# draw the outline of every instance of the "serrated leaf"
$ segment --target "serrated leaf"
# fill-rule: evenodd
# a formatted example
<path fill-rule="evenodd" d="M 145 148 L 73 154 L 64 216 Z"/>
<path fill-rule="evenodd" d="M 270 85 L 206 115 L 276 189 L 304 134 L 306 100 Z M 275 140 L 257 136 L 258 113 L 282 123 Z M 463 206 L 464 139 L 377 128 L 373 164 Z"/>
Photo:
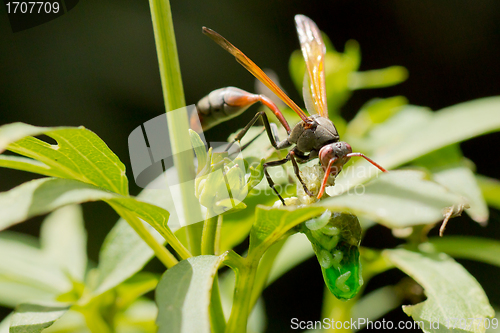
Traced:
<path fill-rule="evenodd" d="M 434 223 L 443 219 L 443 209 L 461 202 L 461 198 L 434 182 L 426 179 L 426 174 L 421 171 L 393 171 L 383 174 L 366 185 L 346 192 L 341 195 L 325 199 L 319 204 L 333 211 L 348 212 L 365 217 L 378 222 L 390 228 L 398 228 L 421 224 Z"/>
<path fill-rule="evenodd" d="M 46 305 L 42 304 L 32 304 L 27 303 L 17 306 L 11 320 L 10 333 L 38 333 L 50 326 L 65 313 L 70 307 L 66 305 L 54 304 L 53 305 L 49 304 Z"/>
<path fill-rule="evenodd" d="M 70 205 L 59 209 L 52 213 L 45 219 L 40 232 L 40 238 L 42 250 L 58 264 L 61 271 L 70 276 L 76 281 L 83 282 L 86 273 L 87 259 L 86 247 L 87 235 L 84 226 L 83 215 L 81 207 L 76 205 Z"/>
<path fill-rule="evenodd" d="M 123 195 L 128 195 L 128 181 L 125 174 L 125 168 L 119 159 L 96 134 L 82 127 L 77 128 L 63 127 L 55 128 L 37 127 L 21 123 L 7 124 L 0 127 L 0 152 L 6 149 L 37 161 L 41 162 L 44 166 L 21 160 L 1 159 L 0 165 L 33 172 L 41 171 L 42 174 L 77 180 L 98 186 Z M 52 145 L 33 137 L 42 134 L 46 135 L 57 141 L 58 145 Z"/>
<path fill-rule="evenodd" d="M 316 206 L 312 206 L 301 208 L 296 208 L 292 207 L 288 208 L 275 208 L 258 205 L 255 211 L 255 222 L 250 232 L 250 247 L 249 251 L 257 251 L 263 253 L 270 246 L 280 238 L 292 228 L 304 221 L 312 218 L 324 212 L 324 208 Z"/>
<path fill-rule="evenodd" d="M 422 118 L 420 112 L 415 113 L 408 123 L 408 128 L 402 128 L 398 125 L 394 133 L 389 133 L 387 139 L 372 140 L 377 143 L 370 157 L 384 167 L 388 169 L 395 168 L 433 151 L 477 136 L 499 130 L 500 126 L 500 97 L 489 97 L 458 104 L 427 115 Z M 379 171 L 367 162 L 361 161 L 345 169 L 336 180 L 337 187 L 331 192 L 338 194 L 364 182 L 376 175 Z M 386 127 L 394 125 L 388 122 L 382 126 Z M 393 118 L 405 115 L 403 111 Z"/>
<path fill-rule="evenodd" d="M 213 280 L 219 266 L 225 258 L 225 254 L 220 256 L 199 256 L 186 259 L 167 271 L 162 277 L 156 291 L 156 301 L 159 311 L 157 320 L 158 332 L 165 333 L 177 333 L 182 332 L 190 333 L 194 332 L 201 333 L 210 333 L 210 328 L 209 307 Z"/>
<path fill-rule="evenodd" d="M 444 252 L 453 257 L 479 261 L 500 267 L 500 242 L 496 240 L 485 238 L 461 236 L 447 236 L 445 237 L 433 238 L 429 239 L 429 242 L 432 246 L 433 251 L 438 252 Z"/>
<path fill-rule="evenodd" d="M 425 253 L 415 252 L 403 249 L 384 250 L 382 254 L 398 268 L 417 281 L 425 290 L 427 300 L 418 304 L 403 307 L 404 312 L 411 316 L 416 321 L 422 321 L 425 326 L 420 328 L 425 332 L 450 332 L 450 330 L 465 332 L 485 332 L 484 326 L 478 324 L 485 322 L 485 318 L 490 318 L 494 317 L 494 311 L 490 304 L 486 295 L 478 282 L 459 264 L 447 255 L 443 253 Z M 468 319 L 473 317 L 475 321 Z"/>

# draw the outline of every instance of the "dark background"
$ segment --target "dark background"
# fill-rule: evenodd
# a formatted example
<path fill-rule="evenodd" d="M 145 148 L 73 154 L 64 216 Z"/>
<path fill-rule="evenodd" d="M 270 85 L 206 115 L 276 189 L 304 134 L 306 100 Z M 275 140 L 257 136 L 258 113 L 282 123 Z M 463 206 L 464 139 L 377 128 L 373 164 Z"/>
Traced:
<path fill-rule="evenodd" d="M 275 69 L 284 87 L 295 101 L 301 101 L 288 76 L 288 60 L 292 51 L 299 48 L 292 16 L 299 13 L 310 16 L 331 39 L 336 48 L 342 52 L 346 40 L 355 39 L 360 43 L 362 54 L 361 71 L 395 65 L 405 66 L 410 72 L 409 79 L 401 85 L 389 88 L 356 92 L 342 111 L 346 119 L 351 119 L 360 106 L 371 98 L 405 95 L 412 104 L 428 106 L 435 110 L 472 99 L 500 94 L 498 56 L 500 52 L 500 2 L 495 0 L 431 1 L 392 0 L 375 2 L 350 0 L 324 1 L 188 1 L 172 0 L 172 8 L 187 104 L 192 104 L 212 90 L 229 85 L 253 91 L 254 79 L 231 57 L 201 33 L 201 26 L 207 26 L 221 33 L 262 67 Z M 131 180 L 127 141 L 128 134 L 142 123 L 164 112 L 151 20 L 147 1 L 108 1 L 86 0 L 61 17 L 40 26 L 12 34 L 4 5 L 0 6 L 0 124 L 20 121 L 40 126 L 83 125 L 97 133 L 124 162 Z M 296 317 L 305 320 L 318 320 L 323 286 L 320 271 L 316 262 L 311 259 L 265 291 L 269 332 L 290 331 L 290 318 Z M 498 149 L 500 134 L 490 134 L 462 144 L 464 154 L 476 163 L 478 172 L 500 179 Z M 95 261 L 103 239 L 116 220 L 116 214 L 103 203 L 84 204 L 89 240 L 89 256 Z M 450 234 L 471 234 L 499 238 L 499 212 L 492 209 L 489 227 L 481 228 L 466 217 L 454 220 L 446 231 Z M 498 268 L 461 260 L 482 284 L 494 305 L 500 304 L 500 292 L 495 284 Z M 251 112 L 206 133 L 209 141 L 224 140 L 228 134 L 246 123 L 252 116 Z M 377 226 L 367 233 L 365 245 L 377 247 L 391 247 L 397 244 L 387 229 Z M 0 178 L 0 190 L 5 191 L 33 177 L 27 173 L 3 169 Z M 394 270 L 368 284 L 368 291 L 386 282 L 397 282 L 403 275 Z M 41 219 L 37 218 L 12 229 L 37 234 Z M 395 320 L 408 320 L 398 308 L 385 318 Z M 160 272 L 162 266 L 152 261 L 148 268 Z M 137 194 L 140 189 L 131 183 L 131 194 Z"/>

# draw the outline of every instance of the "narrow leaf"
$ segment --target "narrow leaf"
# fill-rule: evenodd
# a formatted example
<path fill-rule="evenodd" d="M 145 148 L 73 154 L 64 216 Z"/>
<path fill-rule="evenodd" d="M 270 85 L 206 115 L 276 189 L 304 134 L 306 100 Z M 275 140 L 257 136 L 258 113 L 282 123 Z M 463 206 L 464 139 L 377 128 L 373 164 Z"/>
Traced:
<path fill-rule="evenodd" d="M 495 208 L 500 209 L 500 182 L 496 179 L 491 178 L 480 175 L 476 175 L 476 179 L 484 196 L 487 203 Z"/>
<path fill-rule="evenodd" d="M 47 256 L 38 246 L 34 246 L 19 240 L 22 236 L 12 232 L 5 231 L 0 234 L 0 304 L 12 307 L 22 302 L 37 300 L 52 300 L 58 295 L 72 290 L 72 285 L 68 278 L 60 269 L 58 264 L 54 259 Z"/>
<path fill-rule="evenodd" d="M 45 164 L 36 160 L 29 158 L 19 156 L 9 155 L 0 155 L 0 167 L 2 167 L 24 171 L 35 173 L 47 176 L 64 178 L 65 174 L 64 173 L 54 169 L 52 169 Z"/>
<path fill-rule="evenodd" d="M 193 332 L 202 333 L 210 333 L 210 328 L 209 307 L 213 280 L 219 266 L 225 258 L 225 254 L 220 256 L 199 256 L 190 258 L 181 262 L 166 272 L 162 277 L 156 291 L 156 302 L 158 306 L 159 312 L 157 320 L 158 332 L 165 333 L 176 333 L 181 332 L 189 333 Z"/>
<path fill-rule="evenodd" d="M 115 194 L 108 192 L 89 184 L 67 179 L 41 178 L 25 183 L 7 192 L 0 193 L 0 225 L 0 230 L 7 228 L 15 224 L 26 220 L 32 217 L 50 212 L 60 207 L 70 204 L 114 198 Z"/>
<path fill-rule="evenodd" d="M 0 333 L 9 333 L 10 321 L 11 321 L 12 313 L 3 318 L 3 319 L 0 323 Z"/>
<path fill-rule="evenodd" d="M 450 192 L 440 185 L 425 178 L 425 173 L 418 171 L 390 171 L 369 183 L 350 190 L 341 195 L 325 199 L 319 203 L 333 211 L 350 212 L 378 222 L 390 228 L 398 228 L 421 224 L 435 223 L 443 218 L 443 209 L 461 202 L 461 198 Z M 334 188 L 341 185 L 336 184 Z"/>
<path fill-rule="evenodd" d="M 470 207 L 464 211 L 475 221 L 481 223 L 487 222 L 489 216 L 488 207 L 475 178 L 474 174 L 467 166 L 458 166 L 452 167 L 434 173 L 434 179 L 440 184 L 444 186 L 454 193 L 458 194 L 466 198 L 466 202 Z"/>
<path fill-rule="evenodd" d="M 92 185 L 73 180 L 65 179 L 44 178 L 31 181 L 21 185 L 9 191 L 0 194 L 0 210 L 2 213 L 0 216 L 0 229 L 6 228 L 14 224 L 21 222 L 34 216 L 44 214 L 66 205 L 91 201 L 103 200 L 115 205 L 122 207 L 147 222 L 163 235 L 170 237 L 174 237 L 167 225 L 169 214 L 166 210 L 157 206 L 142 202 L 132 197 L 126 197 L 106 191 L 102 189 Z"/>
<path fill-rule="evenodd" d="M 391 133 L 389 139 L 382 141 L 378 141 L 373 153 L 370 157 L 378 163 L 388 169 L 395 168 L 433 151 L 477 136 L 500 130 L 500 97 L 489 97 L 458 104 L 424 116 L 419 112 L 413 112 L 408 124 L 408 128 L 397 127 L 395 133 Z M 377 174 L 377 170 L 367 162 L 361 161 L 343 171 L 336 180 L 337 187 L 331 191 L 338 194 L 366 181 Z M 401 111 L 395 118 L 405 116 L 405 112 Z M 415 110 L 415 107 L 409 107 L 408 110 Z"/>
<path fill-rule="evenodd" d="M 81 207 L 76 205 L 70 205 L 59 209 L 48 216 L 44 221 L 42 226 L 40 239 L 41 239 L 42 250 L 56 261 L 59 266 L 61 271 L 70 276 L 76 281 L 83 282 L 86 273 L 87 259 L 86 247 L 87 235 L 85 230 Z"/>
<path fill-rule="evenodd" d="M 120 219 L 106 237 L 103 245 L 100 250 L 98 272 L 94 289 L 94 294 L 99 294 L 113 288 L 133 275 L 142 269 L 147 262 L 154 256 L 152 249 L 147 245 L 124 219 Z M 175 199 L 172 196 L 170 190 L 159 190 L 159 183 L 163 184 L 164 176 L 161 175 L 145 189 L 139 194 L 137 198 L 144 202 L 161 207 L 171 213 L 169 220 L 169 225 L 172 231 L 179 229 L 179 221 L 174 204 Z M 155 231 L 150 229 L 151 233 L 159 242 L 163 242 L 162 237 Z"/>
<path fill-rule="evenodd" d="M 292 228 L 304 221 L 312 218 L 324 212 L 324 208 L 316 206 L 312 206 L 301 208 L 275 208 L 264 206 L 258 206 L 255 212 L 255 222 L 250 233 L 250 251 L 256 251 L 257 247 L 262 254 L 265 250 Z"/>
<path fill-rule="evenodd" d="M 154 252 L 140 237 L 134 230 L 124 219 L 120 219 L 107 236 L 100 250 L 98 271 L 93 293 L 95 295 L 101 294 L 115 287 L 142 269 L 147 262 L 154 256 Z M 162 241 L 161 236 L 153 230 L 150 231 L 158 241 Z"/>
<path fill-rule="evenodd" d="M 435 252 L 444 252 L 453 257 L 479 261 L 500 267 L 500 241 L 491 239 L 475 237 L 455 236 L 445 236 L 447 237 L 431 238 L 429 242 Z"/>
<path fill-rule="evenodd" d="M 383 255 L 401 270 L 417 281 L 425 290 L 427 300 L 416 305 L 404 306 L 403 310 L 415 320 L 424 323 L 424 327 L 419 327 L 425 332 L 448 332 L 452 329 L 463 332 L 485 332 L 485 318 L 492 318 L 495 314 L 484 291 L 474 277 L 469 274 L 463 267 L 447 255 L 443 253 L 422 253 L 401 249 L 395 250 L 384 250 Z"/>
<path fill-rule="evenodd" d="M 26 303 L 24 304 L 20 304 L 16 309 L 12 317 L 11 322 L 10 333 L 38 333 L 50 326 L 66 312 L 70 306 L 57 304 L 52 305 L 32 304 Z"/>

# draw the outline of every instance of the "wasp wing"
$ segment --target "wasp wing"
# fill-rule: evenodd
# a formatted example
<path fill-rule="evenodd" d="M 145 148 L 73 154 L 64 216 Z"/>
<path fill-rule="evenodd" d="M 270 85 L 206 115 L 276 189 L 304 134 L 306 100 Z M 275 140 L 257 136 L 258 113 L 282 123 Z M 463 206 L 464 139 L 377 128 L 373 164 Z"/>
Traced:
<path fill-rule="evenodd" d="M 320 116 L 328 118 L 328 113 L 325 83 L 324 59 L 326 51 L 326 47 L 322 39 L 320 31 L 315 23 L 309 18 L 303 15 L 296 15 L 295 18 L 296 27 L 302 51 L 306 64 L 310 82 L 309 89 L 312 99 L 315 113 L 319 113 Z M 307 88 L 303 90 L 306 92 Z"/>
<path fill-rule="evenodd" d="M 237 48 L 218 33 L 208 28 L 203 27 L 203 33 L 212 39 L 224 49 L 233 55 L 239 63 L 272 91 L 286 104 L 300 116 L 303 121 L 308 122 L 309 121 L 305 113 L 272 81 L 258 66 Z"/>
<path fill-rule="evenodd" d="M 306 72 L 304 73 L 303 86 L 302 90 L 304 102 L 306 109 L 310 115 L 317 114 L 319 113 L 316 111 L 314 102 L 312 97 L 311 86 L 309 76 L 310 75 Z"/>

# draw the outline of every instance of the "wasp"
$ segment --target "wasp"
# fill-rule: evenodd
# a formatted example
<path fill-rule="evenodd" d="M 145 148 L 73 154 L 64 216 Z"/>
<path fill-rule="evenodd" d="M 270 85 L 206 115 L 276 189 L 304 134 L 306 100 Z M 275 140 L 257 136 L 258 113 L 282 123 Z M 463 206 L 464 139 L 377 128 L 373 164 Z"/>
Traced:
<path fill-rule="evenodd" d="M 258 112 L 253 118 L 236 136 L 232 143 L 240 141 L 250 128 L 258 119 L 262 119 L 266 132 L 273 147 L 278 150 L 293 147 L 284 159 L 268 162 L 263 165 L 264 173 L 269 184 L 285 206 L 284 200 L 277 190 L 273 181 L 266 168 L 282 165 L 291 161 L 296 175 L 308 195 L 313 196 L 300 176 L 298 164 L 317 158 L 323 167 L 325 173 L 317 199 L 322 198 L 329 175 L 336 177 L 350 158 L 355 156 L 362 157 L 382 171 L 387 172 L 384 168 L 360 152 L 353 152 L 349 144 L 341 141 L 335 126 L 328 117 L 328 113 L 325 82 L 324 59 L 326 52 L 326 48 L 317 25 L 309 18 L 303 15 L 295 15 L 295 22 L 302 53 L 305 61 L 307 70 L 304 79 L 303 92 L 306 109 L 310 116 L 306 115 L 298 105 L 294 102 L 251 60 L 241 51 L 218 33 L 206 27 L 202 28 L 203 33 L 212 39 L 224 49 L 234 56 L 239 63 L 272 91 L 301 118 L 300 122 L 291 128 L 281 112 L 268 98 L 262 95 L 254 95 L 240 89 L 232 87 L 216 90 L 198 102 L 198 113 L 204 130 L 230 118 L 237 116 L 251 105 L 259 101 L 271 109 L 289 136 L 283 140 L 279 140 L 276 130 L 272 127 L 264 111 Z"/>

